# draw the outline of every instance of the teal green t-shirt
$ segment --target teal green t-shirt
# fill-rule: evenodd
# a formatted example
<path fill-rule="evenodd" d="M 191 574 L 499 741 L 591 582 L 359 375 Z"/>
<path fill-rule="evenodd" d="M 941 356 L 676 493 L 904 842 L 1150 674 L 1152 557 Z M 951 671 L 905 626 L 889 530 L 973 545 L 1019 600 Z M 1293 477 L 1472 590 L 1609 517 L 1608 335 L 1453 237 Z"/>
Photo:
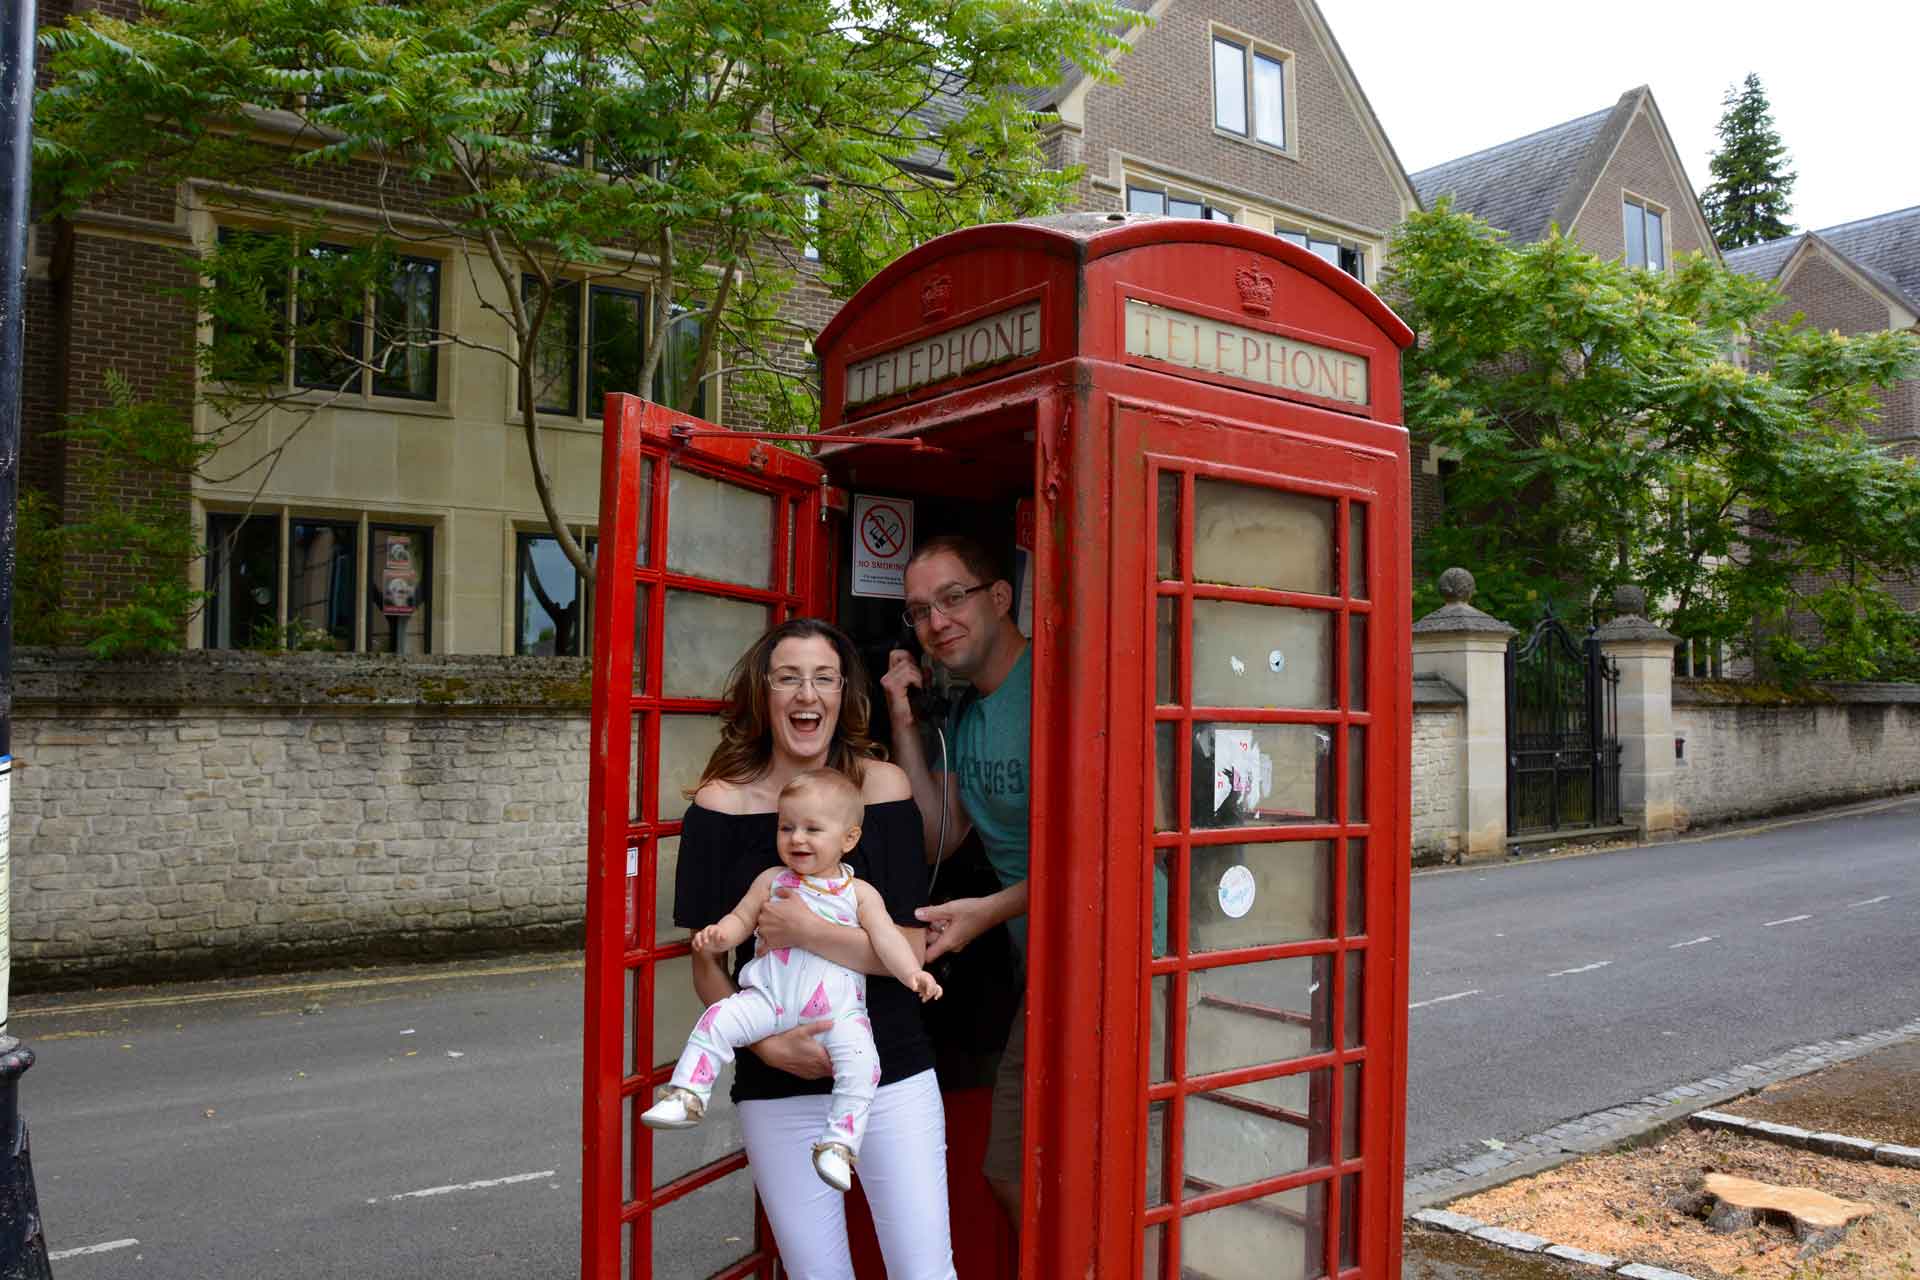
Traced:
<path fill-rule="evenodd" d="M 981 836 L 991 866 L 1004 887 L 1028 879 L 1030 855 L 1029 836 L 1031 757 L 1031 646 L 1024 649 L 1004 682 L 990 694 L 965 701 L 949 727 L 955 776 L 960 799 L 969 820 Z M 1016 941 L 1024 951 L 1028 929 L 1025 915 L 1008 923 Z"/>

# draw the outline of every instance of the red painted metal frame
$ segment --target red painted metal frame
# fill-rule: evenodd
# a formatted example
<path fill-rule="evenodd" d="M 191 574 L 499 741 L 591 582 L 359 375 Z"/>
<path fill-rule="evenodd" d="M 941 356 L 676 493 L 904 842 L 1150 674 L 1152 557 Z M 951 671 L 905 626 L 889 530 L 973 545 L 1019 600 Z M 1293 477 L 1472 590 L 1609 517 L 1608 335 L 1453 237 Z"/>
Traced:
<path fill-rule="evenodd" d="M 718 700 L 666 696 L 662 685 L 666 595 L 672 589 L 762 604 L 776 620 L 821 611 L 828 585 L 822 531 L 825 471 L 809 459 L 728 433 L 631 396 L 609 397 L 603 448 L 589 792 L 588 919 L 583 1107 L 582 1275 L 593 1280 L 641 1280 L 652 1275 L 651 1213 L 745 1167 L 738 1152 L 657 1188 L 653 1184 L 652 1135 L 633 1118 L 672 1066 L 651 1061 L 656 965 L 689 954 L 685 938 L 661 942 L 655 912 L 659 841 L 679 834 L 680 821 L 658 811 L 660 717 L 664 714 L 717 711 Z M 667 568 L 672 473 L 687 470 L 768 494 L 773 501 L 770 586 L 763 589 L 698 577 Z M 772 1276 L 773 1252 L 766 1224 L 757 1214 L 755 1249 L 716 1274 L 723 1277 Z M 634 685 L 636 608 L 644 608 L 643 681 Z M 632 1056 L 625 1042 L 627 975 L 635 971 Z M 629 1276 L 620 1278 L 622 1232 L 629 1232 Z M 628 848 L 638 849 L 638 875 L 625 874 Z M 621 1177 L 625 1157 L 636 1194 L 630 1201 Z M 637 719 L 642 759 L 630 759 Z"/>

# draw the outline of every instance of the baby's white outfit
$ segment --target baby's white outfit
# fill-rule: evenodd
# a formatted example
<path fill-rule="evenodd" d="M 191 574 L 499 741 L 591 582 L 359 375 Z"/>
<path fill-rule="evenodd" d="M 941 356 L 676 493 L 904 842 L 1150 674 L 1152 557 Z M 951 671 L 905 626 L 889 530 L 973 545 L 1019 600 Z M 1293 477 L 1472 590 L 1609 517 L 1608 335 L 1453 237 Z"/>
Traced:
<path fill-rule="evenodd" d="M 692 1092 L 705 1108 L 720 1069 L 733 1061 L 737 1049 L 808 1022 L 831 1019 L 834 1025 L 819 1038 L 831 1058 L 834 1075 L 826 1128 L 818 1142 L 839 1143 L 857 1157 L 881 1073 L 866 1004 L 866 976 L 800 948 L 780 948 L 760 951 L 738 974 L 741 990 L 709 1006 L 700 1017 L 675 1068 L 670 1085 Z M 786 890 L 824 920 L 846 927 L 859 928 L 853 875 L 842 866 L 843 878 L 831 881 L 783 870 L 772 887 Z"/>

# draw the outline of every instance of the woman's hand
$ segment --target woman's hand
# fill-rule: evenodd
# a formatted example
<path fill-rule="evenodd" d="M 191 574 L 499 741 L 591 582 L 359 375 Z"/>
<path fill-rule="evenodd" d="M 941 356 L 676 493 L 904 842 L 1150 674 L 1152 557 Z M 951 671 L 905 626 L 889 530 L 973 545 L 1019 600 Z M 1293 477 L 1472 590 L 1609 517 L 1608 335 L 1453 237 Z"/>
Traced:
<path fill-rule="evenodd" d="M 831 1058 L 821 1042 L 816 1037 L 831 1029 L 832 1019 L 803 1023 L 791 1030 L 759 1041 L 748 1047 L 768 1066 L 801 1079 L 819 1079 L 832 1077 L 833 1071 Z"/>
<path fill-rule="evenodd" d="M 760 941 L 769 949 L 796 948 L 812 951 L 813 927 L 818 918 L 799 898 L 792 896 L 787 889 L 776 888 L 760 912 L 756 928 Z"/>

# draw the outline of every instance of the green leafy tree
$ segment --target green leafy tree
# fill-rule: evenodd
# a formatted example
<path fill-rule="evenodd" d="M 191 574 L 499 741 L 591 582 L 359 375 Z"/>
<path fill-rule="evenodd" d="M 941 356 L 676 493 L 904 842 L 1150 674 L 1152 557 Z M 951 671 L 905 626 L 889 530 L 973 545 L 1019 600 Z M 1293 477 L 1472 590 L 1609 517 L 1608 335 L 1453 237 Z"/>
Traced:
<path fill-rule="evenodd" d="M 1722 100 L 1725 110 L 1718 124 L 1720 146 L 1708 164 L 1713 179 L 1700 198 L 1717 243 L 1724 250 L 1750 246 L 1792 234 L 1790 196 L 1798 176 L 1788 167 L 1788 154 L 1774 126 L 1769 102 L 1757 74 L 1748 74 L 1740 87 L 1730 88 Z"/>
<path fill-rule="evenodd" d="M 800 335 L 780 317 L 805 244 L 816 245 L 827 283 L 844 294 L 909 245 L 958 225 L 1047 211 L 1063 201 L 1076 175 L 1048 169 L 1021 87 L 1050 83 L 1068 63 L 1105 75 L 1130 15 L 1112 0 L 414 0 L 150 0 L 136 22 L 87 13 L 45 36 L 53 84 L 36 107 L 37 192 L 65 212 L 122 185 L 199 179 L 210 203 L 275 221 L 274 236 L 233 236 L 204 250 L 201 307 L 214 321 L 199 353 L 202 397 L 215 399 L 229 437 L 274 412 L 312 411 L 313 393 L 283 394 L 289 344 L 351 384 L 360 373 L 434 344 L 486 349 L 511 366 L 535 487 L 559 545 L 583 573 L 588 557 L 558 513 L 535 410 L 542 362 L 573 280 L 631 280 L 649 291 L 653 312 L 637 386 L 665 371 L 669 394 L 687 409 L 703 382 L 725 373 L 771 417 L 810 417 Z M 456 247 L 494 321 L 489 328 L 397 329 L 362 342 L 353 303 L 381 281 L 384 261 L 412 240 Z M 364 211 L 350 250 L 319 254 L 325 232 L 299 202 L 260 193 L 344 184 Z"/>
<path fill-rule="evenodd" d="M 1404 362 L 1407 425 L 1451 458 L 1442 519 L 1421 544 L 1420 577 L 1429 582 L 1450 563 L 1470 567 L 1482 587 L 1476 603 L 1517 626 L 1533 622 L 1546 602 L 1576 618 L 1623 582 L 1645 586 L 1659 620 L 1677 633 L 1755 652 L 1788 674 L 1870 678 L 1894 669 L 1913 626 L 1882 586 L 1920 567 L 1920 466 L 1887 453 L 1864 430 L 1880 409 L 1876 392 L 1920 368 L 1920 345 L 1911 334 L 1884 331 L 1850 337 L 1767 319 L 1781 300 L 1773 288 L 1692 254 L 1667 274 L 1601 260 L 1559 234 L 1522 246 L 1446 203 L 1411 218 L 1397 232 L 1382 290 L 1421 335 Z M 1815 620 L 1812 638 L 1787 623 Z"/>

